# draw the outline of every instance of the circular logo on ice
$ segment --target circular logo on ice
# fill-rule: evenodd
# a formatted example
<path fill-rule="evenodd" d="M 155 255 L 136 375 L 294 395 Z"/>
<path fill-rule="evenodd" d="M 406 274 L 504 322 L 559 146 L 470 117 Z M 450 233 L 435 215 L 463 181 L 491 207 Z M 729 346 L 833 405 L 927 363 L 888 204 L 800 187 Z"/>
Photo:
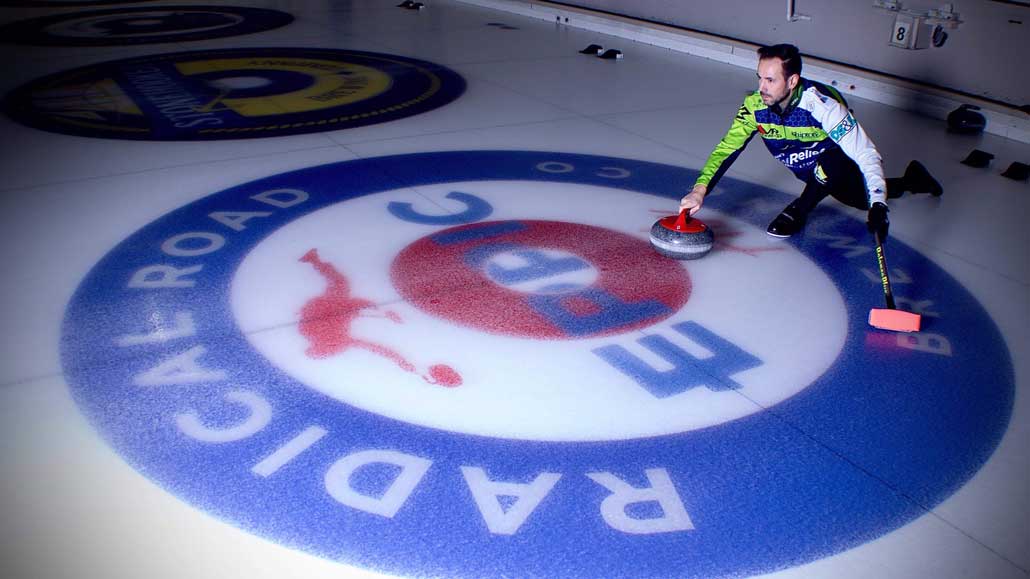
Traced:
<path fill-rule="evenodd" d="M 200 140 L 254 138 L 336 130 L 390 121 L 426 112 L 454 101 L 465 89 L 464 79 L 449 69 L 428 62 L 386 54 L 328 49 L 281 48 L 251 48 L 187 52 L 146 56 L 83 67 L 37 79 L 9 93 L 4 106 L 13 119 L 39 129 L 82 136 L 148 140 Z"/>
<path fill-rule="evenodd" d="M 67 311 L 62 355 L 72 393 L 94 424 L 126 459 L 180 498 L 265 537 L 327 557 L 393 574 L 463 577 L 699 577 L 758 574 L 823 557 L 876 538 L 917 517 L 960 487 L 985 462 L 1006 428 L 1014 392 L 1010 356 L 991 319 L 961 285 L 919 253 L 892 240 L 889 247 L 899 303 L 924 314 L 924 331 L 901 336 L 871 329 L 864 317 L 882 299 L 865 225 L 824 206 L 802 236 L 785 243 L 767 238 L 763 226 L 789 199 L 784 193 L 728 179 L 705 206 L 718 243 L 705 259 L 683 263 L 659 257 L 647 244 L 648 230 L 697 175 L 683 168 L 626 159 L 549 152 L 467 151 L 384 157 L 313 167 L 248 183 L 201 199 L 145 226 L 109 253 L 84 280 Z"/>
<path fill-rule="evenodd" d="M 273 29 L 289 24 L 294 19 L 291 15 L 280 11 L 256 8 L 223 6 L 162 6 L 158 7 L 130 7 L 53 15 L 14 22 L 1 28 L 2 36 L 9 42 L 34 45 L 79 46 L 131 45 L 170 42 L 193 41 L 249 34 Z"/>

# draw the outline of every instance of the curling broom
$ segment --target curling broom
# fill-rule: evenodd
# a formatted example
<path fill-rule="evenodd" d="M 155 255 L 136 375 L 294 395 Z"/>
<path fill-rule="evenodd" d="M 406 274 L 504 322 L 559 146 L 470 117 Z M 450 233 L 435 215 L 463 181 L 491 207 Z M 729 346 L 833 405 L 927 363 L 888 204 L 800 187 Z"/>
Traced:
<path fill-rule="evenodd" d="M 886 261 L 884 255 L 883 244 L 878 231 L 873 232 L 876 243 L 876 252 L 882 285 L 886 302 L 886 308 L 874 308 L 869 312 L 868 322 L 871 326 L 881 329 L 904 332 L 918 332 L 920 328 L 921 315 L 897 309 L 891 290 Z"/>

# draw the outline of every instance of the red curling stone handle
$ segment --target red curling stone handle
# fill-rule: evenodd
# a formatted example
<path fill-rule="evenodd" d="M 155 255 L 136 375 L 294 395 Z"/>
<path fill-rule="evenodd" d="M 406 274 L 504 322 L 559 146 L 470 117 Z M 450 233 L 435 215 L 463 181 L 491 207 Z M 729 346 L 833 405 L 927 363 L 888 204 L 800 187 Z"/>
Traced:
<path fill-rule="evenodd" d="M 704 231 L 707 227 L 704 223 L 697 219 L 688 216 L 687 210 L 683 210 L 677 215 L 672 215 L 662 218 L 659 222 L 661 226 L 672 231 L 686 233 L 699 233 Z"/>

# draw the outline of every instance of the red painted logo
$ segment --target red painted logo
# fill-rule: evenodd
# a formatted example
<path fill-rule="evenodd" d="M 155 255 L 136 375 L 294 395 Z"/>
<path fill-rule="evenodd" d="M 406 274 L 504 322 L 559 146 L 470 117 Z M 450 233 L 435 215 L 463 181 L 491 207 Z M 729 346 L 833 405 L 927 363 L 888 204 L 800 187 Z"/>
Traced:
<path fill-rule="evenodd" d="M 615 334 L 654 325 L 684 307 L 692 290 L 689 274 L 681 265 L 655 253 L 645 239 L 598 227 L 564 222 L 521 220 L 473 223 L 443 230 L 418 240 L 403 250 L 395 259 L 390 272 L 395 287 L 408 302 L 431 315 L 488 332 L 540 339 L 574 339 Z"/>

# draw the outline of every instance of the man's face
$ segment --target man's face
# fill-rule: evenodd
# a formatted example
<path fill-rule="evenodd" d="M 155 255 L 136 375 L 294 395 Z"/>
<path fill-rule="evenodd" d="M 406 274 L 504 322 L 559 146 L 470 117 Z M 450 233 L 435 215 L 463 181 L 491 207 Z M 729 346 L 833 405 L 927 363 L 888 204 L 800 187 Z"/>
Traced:
<path fill-rule="evenodd" d="M 785 79 L 781 58 L 769 58 L 759 60 L 757 74 L 759 81 L 759 90 L 763 103 L 769 106 L 781 103 L 788 98 L 799 80 L 798 75 L 792 75 Z"/>

